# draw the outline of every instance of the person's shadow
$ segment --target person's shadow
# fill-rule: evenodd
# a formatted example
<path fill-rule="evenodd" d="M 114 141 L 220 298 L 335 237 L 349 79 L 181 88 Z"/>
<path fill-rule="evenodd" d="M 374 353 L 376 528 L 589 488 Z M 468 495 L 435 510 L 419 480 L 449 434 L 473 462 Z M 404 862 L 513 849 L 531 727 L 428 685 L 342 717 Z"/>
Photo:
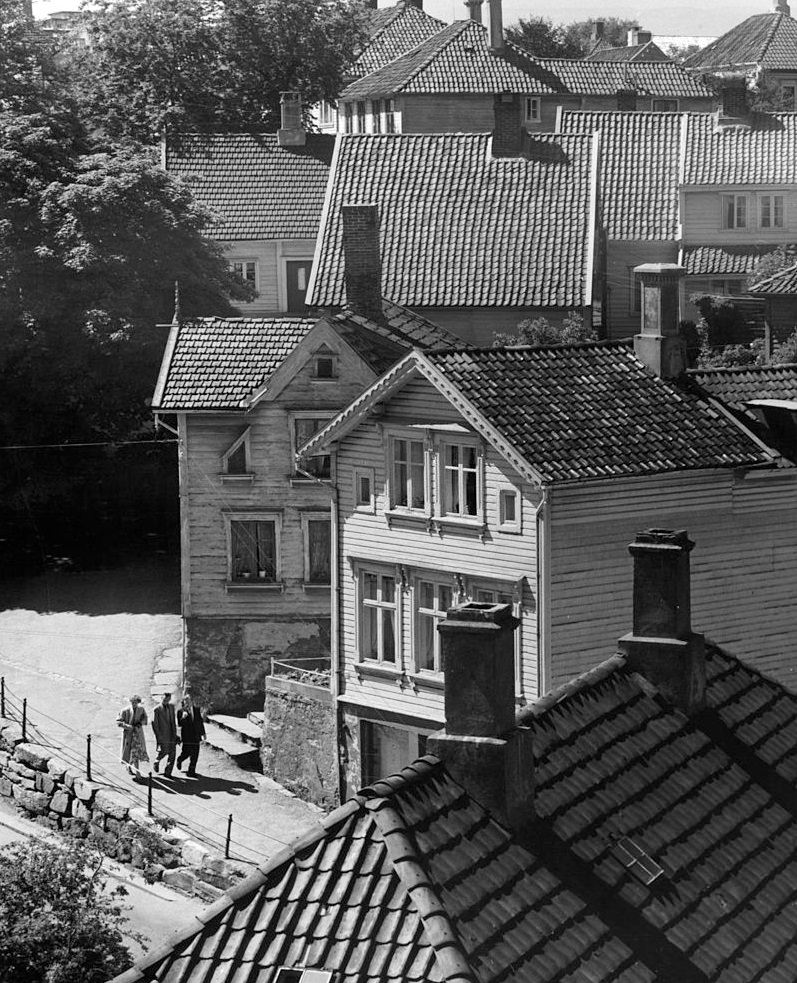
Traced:
<path fill-rule="evenodd" d="M 212 793 L 219 792 L 224 792 L 230 795 L 238 796 L 243 792 L 258 793 L 258 787 L 248 782 L 201 775 L 195 778 L 175 774 L 170 778 L 157 778 L 153 775 L 153 790 L 174 794 L 192 796 L 203 799 L 209 799 Z"/>

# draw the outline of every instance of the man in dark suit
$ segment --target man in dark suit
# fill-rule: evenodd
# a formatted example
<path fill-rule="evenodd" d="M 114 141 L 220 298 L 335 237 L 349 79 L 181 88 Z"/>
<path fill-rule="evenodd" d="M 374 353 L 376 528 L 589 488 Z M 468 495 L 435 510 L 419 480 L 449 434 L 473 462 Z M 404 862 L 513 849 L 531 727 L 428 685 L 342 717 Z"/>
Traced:
<path fill-rule="evenodd" d="M 171 693 L 164 693 L 160 704 L 154 710 L 152 725 L 157 746 L 157 754 L 153 766 L 155 771 L 159 771 L 159 765 L 162 758 L 166 757 L 167 761 L 164 771 L 164 777 L 171 778 L 176 752 L 176 747 L 179 742 L 175 712 L 175 708 L 171 703 Z"/>
<path fill-rule="evenodd" d="M 205 735 L 205 728 L 200 709 L 192 705 L 192 698 L 187 693 L 182 702 L 182 708 L 178 710 L 177 717 L 181 732 L 182 744 L 182 750 L 177 762 L 177 769 L 181 769 L 182 762 L 187 759 L 189 764 L 186 774 L 191 777 L 197 777 L 196 769 L 201 741 Z"/>

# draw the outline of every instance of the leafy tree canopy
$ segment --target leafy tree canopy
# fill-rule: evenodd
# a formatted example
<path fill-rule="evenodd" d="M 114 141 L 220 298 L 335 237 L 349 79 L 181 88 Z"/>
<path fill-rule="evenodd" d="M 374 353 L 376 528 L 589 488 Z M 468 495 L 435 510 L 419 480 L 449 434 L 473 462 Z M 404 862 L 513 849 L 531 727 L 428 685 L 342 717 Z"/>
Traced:
<path fill-rule="evenodd" d="M 593 49 L 595 26 L 599 19 L 589 19 L 568 24 L 554 24 L 548 19 L 540 17 L 531 17 L 527 19 L 520 19 L 517 24 L 506 29 L 508 38 L 531 52 L 538 57 L 581 58 Z M 626 43 L 628 30 L 636 25 L 636 21 L 611 17 L 602 19 L 604 41 L 611 47 L 623 47 Z"/>
<path fill-rule="evenodd" d="M 750 277 L 749 284 L 753 287 L 763 280 L 782 270 L 789 268 L 797 263 L 797 244 L 793 243 L 786 245 L 781 245 L 771 252 L 764 255 L 757 263 Z"/>
<path fill-rule="evenodd" d="M 494 333 L 494 347 L 507 346 L 526 346 L 539 347 L 555 345 L 563 345 L 597 340 L 597 335 L 591 324 L 585 323 L 582 314 L 576 311 L 570 311 L 560 324 L 551 323 L 546 317 L 522 320 L 518 325 L 516 334 Z"/>
<path fill-rule="evenodd" d="M 85 10 L 88 44 L 76 44 L 72 50 L 74 91 L 87 116 L 112 139 L 130 138 L 150 144 L 164 132 L 228 130 L 275 130 L 279 124 L 280 91 L 298 90 L 306 106 L 324 99 L 333 100 L 344 85 L 346 72 L 363 42 L 363 7 L 352 0 L 132 0 L 99 0 Z"/>
<path fill-rule="evenodd" d="M 118 898 L 124 890 L 108 891 L 102 872 L 102 857 L 75 842 L 65 847 L 38 842 L 26 842 L 0 848 L 0 963 L 4 983 L 101 983 L 130 967 L 132 960 L 122 938 L 121 929 L 125 921 Z"/>

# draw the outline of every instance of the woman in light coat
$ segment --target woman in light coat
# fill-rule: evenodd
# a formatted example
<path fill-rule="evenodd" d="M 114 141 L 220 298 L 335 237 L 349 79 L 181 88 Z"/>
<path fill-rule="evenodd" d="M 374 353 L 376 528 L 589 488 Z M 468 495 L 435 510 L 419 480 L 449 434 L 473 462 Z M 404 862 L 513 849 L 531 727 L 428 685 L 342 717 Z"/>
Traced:
<path fill-rule="evenodd" d="M 117 720 L 118 726 L 123 729 L 121 751 L 121 761 L 127 765 L 128 773 L 136 777 L 141 777 L 140 762 L 149 762 L 144 733 L 144 728 L 148 721 L 146 712 L 138 695 L 132 695 L 130 699 L 130 705 L 121 711 Z"/>

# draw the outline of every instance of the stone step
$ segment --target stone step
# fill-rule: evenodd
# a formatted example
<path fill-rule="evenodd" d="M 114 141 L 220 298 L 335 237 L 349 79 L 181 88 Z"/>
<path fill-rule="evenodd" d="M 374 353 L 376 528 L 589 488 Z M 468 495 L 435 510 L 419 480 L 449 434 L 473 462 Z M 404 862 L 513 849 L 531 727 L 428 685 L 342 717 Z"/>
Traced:
<path fill-rule="evenodd" d="M 250 771 L 262 772 L 262 765 L 258 748 L 251 743 L 245 742 L 233 734 L 210 721 L 206 722 L 206 741 L 209 746 L 227 755 L 231 761 L 243 770 Z"/>
<path fill-rule="evenodd" d="M 225 731 L 237 737 L 242 741 L 256 747 L 260 747 L 262 738 L 262 728 L 245 717 L 241 717 L 223 714 L 209 714 L 208 720 Z"/>
<path fill-rule="evenodd" d="M 264 713 L 260 711 L 250 711 L 247 715 L 247 719 L 253 724 L 258 727 L 262 734 L 262 729 L 264 722 Z"/>

